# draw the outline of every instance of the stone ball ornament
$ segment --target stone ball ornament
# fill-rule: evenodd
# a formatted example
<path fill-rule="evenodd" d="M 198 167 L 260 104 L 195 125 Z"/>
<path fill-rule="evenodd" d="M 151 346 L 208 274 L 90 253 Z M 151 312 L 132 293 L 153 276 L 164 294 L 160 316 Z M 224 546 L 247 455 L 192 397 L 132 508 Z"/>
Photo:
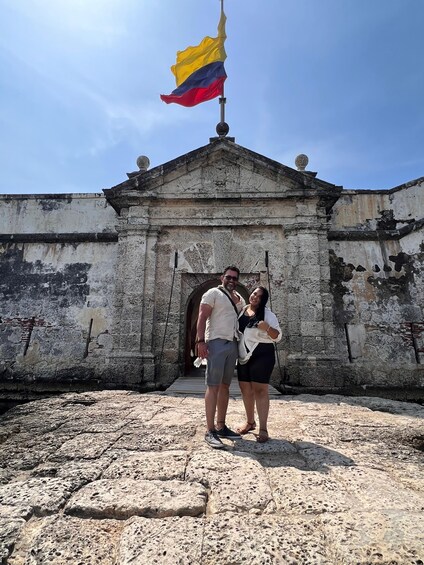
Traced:
<path fill-rule="evenodd" d="M 225 137 L 229 132 L 229 125 L 225 122 L 219 122 L 216 127 L 216 131 L 219 137 Z"/>
<path fill-rule="evenodd" d="M 297 168 L 297 170 L 301 171 L 305 170 L 309 162 L 309 159 L 307 155 L 303 154 L 299 154 L 296 158 L 295 160 L 295 164 Z"/>
<path fill-rule="evenodd" d="M 150 161 L 148 157 L 143 155 L 141 155 L 137 158 L 136 163 L 140 171 L 147 171 L 150 165 Z"/>

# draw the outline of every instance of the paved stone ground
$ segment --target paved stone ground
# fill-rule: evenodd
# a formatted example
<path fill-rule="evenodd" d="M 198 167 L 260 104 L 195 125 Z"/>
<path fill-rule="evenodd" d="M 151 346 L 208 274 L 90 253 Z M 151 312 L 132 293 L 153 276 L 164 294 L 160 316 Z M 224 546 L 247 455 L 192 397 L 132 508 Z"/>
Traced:
<path fill-rule="evenodd" d="M 226 441 L 226 450 L 214 451 L 204 443 L 203 399 L 117 391 L 66 394 L 14 407 L 2 416 L 0 438 L 0 562 L 4 565 L 102 565 L 199 564 L 203 565 L 268 564 L 422 564 L 424 560 L 424 475 L 423 470 L 424 408 L 418 405 L 373 398 L 350 398 L 332 395 L 285 397 L 271 401 L 270 426 L 271 442 L 258 445 L 253 433 L 236 442 Z M 243 422 L 243 402 L 231 399 L 228 423 L 234 427 Z"/>

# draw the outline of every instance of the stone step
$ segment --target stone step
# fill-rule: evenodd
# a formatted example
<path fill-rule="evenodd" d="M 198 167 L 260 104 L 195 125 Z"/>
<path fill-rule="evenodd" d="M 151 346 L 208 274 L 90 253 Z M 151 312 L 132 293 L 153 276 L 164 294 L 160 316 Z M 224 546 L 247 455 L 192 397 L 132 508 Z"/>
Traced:
<path fill-rule="evenodd" d="M 200 368 L 200 369 L 195 370 L 190 374 L 176 379 L 168 389 L 163 393 L 171 395 L 177 394 L 196 396 L 204 396 L 205 392 L 205 384 L 204 369 Z M 235 398 L 241 398 L 241 392 L 238 383 L 237 377 L 235 375 L 230 386 L 230 397 Z M 276 389 L 270 385 L 269 388 L 269 394 L 270 398 L 280 397 L 281 393 Z"/>

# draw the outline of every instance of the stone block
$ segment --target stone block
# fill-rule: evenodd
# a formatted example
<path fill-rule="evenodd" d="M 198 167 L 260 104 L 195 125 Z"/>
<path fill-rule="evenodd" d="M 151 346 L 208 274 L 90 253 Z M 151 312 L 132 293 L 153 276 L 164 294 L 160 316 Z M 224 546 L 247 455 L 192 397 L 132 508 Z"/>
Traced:
<path fill-rule="evenodd" d="M 302 337 L 302 349 L 305 354 L 310 354 L 314 355 L 321 354 L 325 352 L 325 343 L 324 338 L 320 337 Z"/>
<path fill-rule="evenodd" d="M 302 304 L 301 311 L 301 320 L 307 320 L 310 322 L 321 322 L 323 318 L 322 309 L 320 302 L 316 303 L 307 303 Z"/>
<path fill-rule="evenodd" d="M 58 511 L 64 505 L 66 500 L 70 497 L 74 485 L 71 480 L 44 477 L 42 478 L 35 478 L 24 481 L 20 481 L 19 485 L 13 482 L 6 485 L 0 486 L 0 501 L 2 505 L 8 505 L 16 507 L 26 507 L 30 506 L 33 513 L 37 516 L 44 516 Z"/>
<path fill-rule="evenodd" d="M 311 322 L 302 320 L 300 324 L 301 328 L 301 334 L 306 337 L 315 337 L 319 338 L 324 336 L 324 332 L 323 323 L 319 321 L 320 322 Z"/>
<path fill-rule="evenodd" d="M 312 295 L 321 296 L 321 283 L 319 278 L 312 278 L 310 279 L 301 279 L 300 287 L 303 292 L 306 301 L 313 301 Z"/>
<path fill-rule="evenodd" d="M 288 338 L 289 347 L 289 351 L 293 353 L 299 353 L 303 350 L 302 349 L 303 338 L 296 334 L 294 335 L 289 335 Z"/>
<path fill-rule="evenodd" d="M 153 520 L 141 517 L 136 517 L 126 521 L 119 546 L 119 552 L 117 562 L 121 565 L 146 564 L 163 564 L 180 563 L 186 565 L 202 562 L 202 552 L 204 529 L 204 520 L 183 516 L 185 517 L 173 517 Z"/>
<path fill-rule="evenodd" d="M 65 509 L 66 514 L 83 518 L 90 517 L 101 519 L 126 519 L 132 516 L 143 516 L 151 518 L 161 518 L 169 516 L 198 516 L 204 513 L 206 505 L 207 493 L 203 486 L 194 482 L 186 482 L 175 479 L 166 481 L 154 480 L 135 480 L 129 479 L 111 479 L 95 481 L 84 487 L 72 496 Z"/>
<path fill-rule="evenodd" d="M 301 326 L 300 321 L 298 317 L 294 312 L 293 315 L 288 318 L 287 329 L 288 329 L 288 333 L 290 336 L 295 335 L 300 335 L 300 328 Z"/>
<path fill-rule="evenodd" d="M 102 479 L 125 479 L 127 478 L 135 480 L 167 480 L 176 479 L 183 480 L 185 472 L 187 460 L 187 456 L 185 450 L 167 451 L 161 452 L 151 452 L 129 453 L 125 450 L 121 456 L 116 458 L 106 470 L 102 474 Z"/>
<path fill-rule="evenodd" d="M 296 251 L 295 253 L 291 252 L 287 252 L 285 256 L 285 264 L 287 267 L 287 271 L 289 271 L 294 268 L 298 266 L 300 262 L 299 257 L 299 255 Z"/>
<path fill-rule="evenodd" d="M 320 269 L 318 265 L 310 264 L 311 263 L 305 264 L 300 263 L 299 268 L 299 276 L 301 281 L 311 281 L 320 280 Z"/>
<path fill-rule="evenodd" d="M 116 540 L 120 536 L 121 525 L 117 520 L 102 521 L 87 519 L 83 520 L 66 516 L 52 516 L 39 521 L 38 526 L 33 533 L 31 544 L 31 553 L 28 557 L 27 563 L 38 564 L 60 565 L 64 563 L 100 563 L 104 565 L 114 565 Z"/>

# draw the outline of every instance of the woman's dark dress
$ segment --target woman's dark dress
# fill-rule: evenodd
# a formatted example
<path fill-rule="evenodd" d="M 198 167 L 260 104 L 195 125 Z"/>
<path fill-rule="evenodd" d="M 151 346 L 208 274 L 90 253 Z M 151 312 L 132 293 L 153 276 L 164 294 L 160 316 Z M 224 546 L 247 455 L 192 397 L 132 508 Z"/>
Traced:
<path fill-rule="evenodd" d="M 247 363 L 242 366 L 239 362 L 237 365 L 238 381 L 249 382 L 253 381 L 263 384 L 269 384 L 270 379 L 275 363 L 275 348 L 273 343 L 259 343 L 254 350 L 251 357 Z M 250 322 L 255 322 L 254 317 L 250 317 L 244 313 L 239 317 L 239 330 L 243 333 Z"/>

